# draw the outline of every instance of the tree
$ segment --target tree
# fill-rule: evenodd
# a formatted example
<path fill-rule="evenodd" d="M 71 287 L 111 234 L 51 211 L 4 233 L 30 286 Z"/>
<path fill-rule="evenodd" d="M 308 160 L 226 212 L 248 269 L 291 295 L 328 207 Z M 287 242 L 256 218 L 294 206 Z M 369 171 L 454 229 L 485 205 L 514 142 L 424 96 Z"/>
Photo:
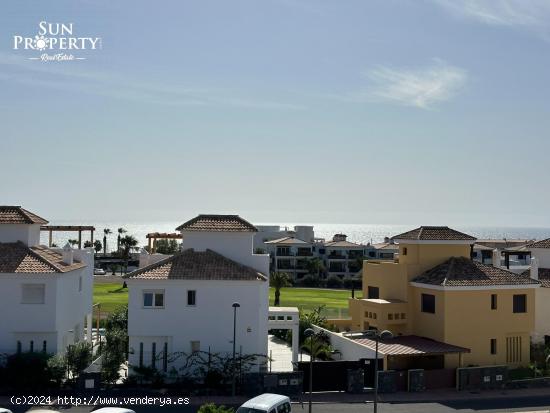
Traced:
<path fill-rule="evenodd" d="M 128 231 L 127 230 L 121 227 L 116 231 L 118 232 L 117 241 L 117 251 L 121 249 L 120 248 L 122 234 L 124 234 Z"/>
<path fill-rule="evenodd" d="M 73 378 L 77 377 L 91 364 L 92 360 L 92 348 L 91 344 L 87 342 L 82 341 L 68 347 L 66 355 L 67 366 L 69 371 L 72 373 Z"/>
<path fill-rule="evenodd" d="M 307 268 L 309 274 L 316 276 L 319 276 L 322 271 L 323 273 L 325 269 L 323 263 L 320 258 L 316 257 L 306 260 L 306 270 Z"/>
<path fill-rule="evenodd" d="M 291 286 L 291 282 L 290 278 L 288 274 L 284 272 L 273 272 L 270 277 L 270 286 L 275 289 L 274 298 L 274 306 L 280 306 L 280 291 L 282 288 Z"/>
<path fill-rule="evenodd" d="M 92 242 L 88 240 L 86 241 L 85 241 L 83 245 L 85 249 L 86 248 L 89 248 L 93 246 Z"/>
<path fill-rule="evenodd" d="M 336 352 L 330 344 L 330 340 L 324 332 L 314 333 L 312 336 L 306 338 L 302 346 L 302 350 L 304 350 L 309 353 L 312 359 L 328 360 L 332 360 L 332 354 Z"/>
<path fill-rule="evenodd" d="M 107 235 L 111 234 L 112 232 L 109 228 L 105 228 L 104 230 L 103 245 L 104 255 L 106 255 L 107 247 Z"/>
<path fill-rule="evenodd" d="M 160 254 L 166 254 L 168 255 L 176 253 L 179 249 L 179 245 L 175 239 L 171 239 L 169 240 L 165 239 L 161 239 L 157 241 L 156 246 L 156 252 Z"/>
<path fill-rule="evenodd" d="M 226 408 L 224 405 L 218 406 L 212 403 L 208 403 L 203 405 L 199 408 L 198 413 L 233 413 L 234 409 L 230 408 Z"/>
<path fill-rule="evenodd" d="M 99 253 L 103 248 L 102 244 L 100 240 L 95 240 L 93 246 L 96 253 Z"/>
<path fill-rule="evenodd" d="M 134 236 L 130 235 L 126 235 L 120 239 L 120 247 L 119 252 L 124 260 L 125 264 L 125 270 L 127 270 L 131 250 L 137 246 L 138 245 L 138 241 L 137 240 Z"/>
<path fill-rule="evenodd" d="M 55 381 L 58 386 L 60 386 L 66 377 L 67 367 L 66 359 L 62 354 L 57 354 L 48 359 L 47 363 L 47 367 L 50 373 L 51 379 Z"/>
<path fill-rule="evenodd" d="M 124 306 L 118 308 L 109 315 L 105 324 L 105 345 L 103 349 L 102 372 L 103 380 L 108 383 L 115 383 L 119 378 L 120 365 L 126 360 L 127 353 L 128 339 L 127 329 L 128 323 L 128 307 Z"/>
<path fill-rule="evenodd" d="M 74 247 L 77 243 L 78 245 L 78 240 L 74 239 L 69 239 L 68 242 L 70 245 Z"/>

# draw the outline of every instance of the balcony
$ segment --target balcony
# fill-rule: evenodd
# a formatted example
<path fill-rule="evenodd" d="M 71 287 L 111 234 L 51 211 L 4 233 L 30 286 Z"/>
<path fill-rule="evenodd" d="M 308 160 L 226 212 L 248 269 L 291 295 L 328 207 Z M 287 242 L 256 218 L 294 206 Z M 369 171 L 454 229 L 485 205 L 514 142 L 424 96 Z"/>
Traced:
<path fill-rule="evenodd" d="M 327 257 L 330 260 L 343 260 L 347 259 L 347 256 L 345 255 L 344 254 L 331 252 Z"/>
<path fill-rule="evenodd" d="M 377 323 L 380 328 L 384 328 L 384 326 L 389 325 L 405 324 L 408 320 L 408 303 L 404 301 L 395 299 L 361 299 L 362 309 L 366 318 L 373 318 L 371 314 L 376 314 Z"/>
<path fill-rule="evenodd" d="M 299 250 L 296 252 L 296 256 L 299 257 L 306 257 L 313 256 L 313 254 L 311 250 Z"/>

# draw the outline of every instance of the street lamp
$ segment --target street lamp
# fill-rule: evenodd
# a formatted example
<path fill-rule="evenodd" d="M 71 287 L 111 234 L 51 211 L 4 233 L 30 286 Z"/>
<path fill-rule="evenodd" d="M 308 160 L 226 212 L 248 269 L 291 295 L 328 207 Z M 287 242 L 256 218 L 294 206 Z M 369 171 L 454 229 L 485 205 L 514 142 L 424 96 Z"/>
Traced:
<path fill-rule="evenodd" d="M 233 325 L 233 358 L 232 369 L 233 367 L 232 374 L 232 396 L 235 397 L 236 391 L 236 364 L 235 360 L 236 354 L 236 314 L 237 310 L 240 306 L 241 305 L 237 302 L 233 302 L 232 306 L 234 310 Z"/>
<path fill-rule="evenodd" d="M 313 340 L 315 335 L 315 331 L 313 329 L 309 328 L 304 331 L 304 335 L 306 338 L 310 338 L 310 360 L 309 383 L 309 413 L 312 413 L 312 389 L 313 371 L 314 351 L 313 344 Z"/>
<path fill-rule="evenodd" d="M 385 330 L 381 332 L 377 330 L 369 330 L 365 332 L 366 337 L 370 338 L 375 340 L 375 380 L 374 409 L 374 413 L 377 413 L 378 395 L 378 354 L 379 340 L 389 339 L 393 337 L 393 333 L 391 331 Z"/>

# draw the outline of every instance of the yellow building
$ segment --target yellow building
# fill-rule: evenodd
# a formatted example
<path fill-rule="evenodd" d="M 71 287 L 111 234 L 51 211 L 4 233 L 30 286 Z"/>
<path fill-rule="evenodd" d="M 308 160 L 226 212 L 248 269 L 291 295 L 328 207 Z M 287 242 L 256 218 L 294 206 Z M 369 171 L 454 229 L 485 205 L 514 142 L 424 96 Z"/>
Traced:
<path fill-rule="evenodd" d="M 495 267 L 471 260 L 471 250 L 476 238 L 446 227 L 429 227 L 425 226 L 393 237 L 399 248 L 398 258 L 392 261 L 363 261 L 363 299 L 350 299 L 351 331 L 362 331 L 370 329 L 389 330 L 396 335 L 414 335 L 469 349 L 460 359 L 446 354 L 444 362 L 446 368 L 474 365 L 527 365 L 530 360 L 530 333 L 534 330 L 535 316 L 535 289 L 539 287 L 539 281 Z"/>

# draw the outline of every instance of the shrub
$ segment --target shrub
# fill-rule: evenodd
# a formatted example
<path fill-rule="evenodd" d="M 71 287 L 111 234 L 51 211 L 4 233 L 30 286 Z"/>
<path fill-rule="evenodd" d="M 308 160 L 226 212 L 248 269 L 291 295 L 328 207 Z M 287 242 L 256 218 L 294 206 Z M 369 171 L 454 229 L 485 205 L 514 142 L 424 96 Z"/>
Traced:
<path fill-rule="evenodd" d="M 91 364 L 92 360 L 92 349 L 91 344 L 82 341 L 70 346 L 67 348 L 66 359 L 67 365 L 73 376 L 74 377 L 78 377 L 81 373 L 84 370 Z"/>
<path fill-rule="evenodd" d="M 309 274 L 308 274 L 303 277 L 296 282 L 301 286 L 306 287 L 320 287 L 322 283 L 319 277 Z"/>
<path fill-rule="evenodd" d="M 342 288 L 343 286 L 343 281 L 339 276 L 335 275 L 332 275 L 327 278 L 326 283 L 327 288 Z"/>
<path fill-rule="evenodd" d="M 160 254 L 164 254 L 169 255 L 174 254 L 178 251 L 180 246 L 175 239 L 169 239 L 171 240 L 163 239 L 159 239 L 156 244 L 156 252 Z"/>
<path fill-rule="evenodd" d="M 48 354 L 40 352 L 26 352 L 16 354 L 8 357 L 5 372 L 6 377 L 9 377 L 9 381 L 6 383 L 20 389 L 34 389 L 46 387 L 50 384 L 51 375 L 47 365 L 48 360 L 50 357 Z"/>
<path fill-rule="evenodd" d="M 66 376 L 67 366 L 66 358 L 62 355 L 58 354 L 59 355 L 55 355 L 48 359 L 47 363 L 47 367 L 50 373 L 51 379 L 55 381 L 58 386 L 61 385 Z"/>
<path fill-rule="evenodd" d="M 233 413 L 234 409 L 230 408 L 226 408 L 226 407 L 222 405 L 220 406 L 216 406 L 216 405 L 212 403 L 208 403 L 203 405 L 199 408 L 198 413 Z"/>

